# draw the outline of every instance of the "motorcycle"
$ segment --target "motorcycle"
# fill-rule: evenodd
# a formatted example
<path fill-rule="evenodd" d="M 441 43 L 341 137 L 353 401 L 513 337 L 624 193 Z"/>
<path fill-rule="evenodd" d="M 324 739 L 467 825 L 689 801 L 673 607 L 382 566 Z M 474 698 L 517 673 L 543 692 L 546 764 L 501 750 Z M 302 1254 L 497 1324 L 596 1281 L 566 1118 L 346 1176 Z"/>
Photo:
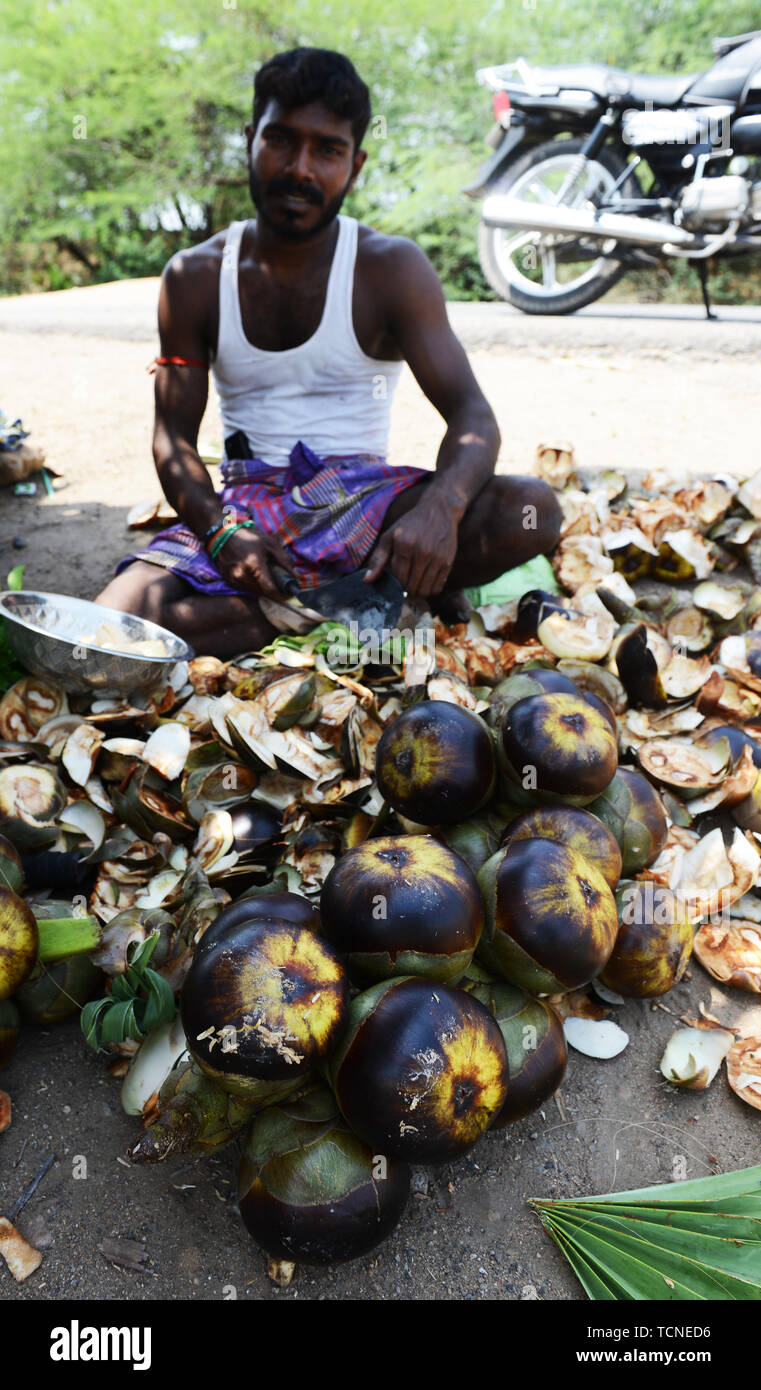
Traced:
<path fill-rule="evenodd" d="M 714 64 L 704 72 L 677 76 L 636 74 L 603 64 L 532 66 L 525 59 L 476 71 L 477 82 L 493 92 L 494 124 L 487 139 L 494 152 L 464 192 L 483 201 L 478 246 L 482 270 L 496 293 L 527 314 L 568 314 L 602 297 L 627 270 L 660 265 L 664 258 L 693 261 L 699 274 L 707 316 L 712 318 L 706 271 L 708 258 L 761 252 L 761 30 L 713 41 Z"/>

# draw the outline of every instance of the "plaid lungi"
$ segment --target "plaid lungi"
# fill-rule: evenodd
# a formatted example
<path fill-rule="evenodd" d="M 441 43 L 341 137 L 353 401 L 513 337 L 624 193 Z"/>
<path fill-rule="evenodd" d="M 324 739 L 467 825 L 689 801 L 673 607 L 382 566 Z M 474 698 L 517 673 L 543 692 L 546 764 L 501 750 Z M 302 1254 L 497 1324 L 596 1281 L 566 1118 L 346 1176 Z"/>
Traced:
<path fill-rule="evenodd" d="M 259 459 L 233 459 L 223 462 L 221 469 L 224 486 L 218 495 L 223 506 L 234 506 L 236 511 L 251 518 L 262 533 L 276 534 L 289 549 L 299 583 L 306 588 L 358 569 L 376 542 L 388 507 L 397 495 L 411 485 L 431 475 L 426 469 L 390 465 L 380 456 L 365 454 L 320 457 L 300 440 L 291 451 L 287 469 L 274 467 Z M 145 560 L 173 571 L 199 591 L 212 594 L 232 594 L 244 592 L 227 584 L 193 532 L 181 522 L 158 533 L 145 549 L 123 557 L 114 570 L 115 575 L 135 560 Z"/>

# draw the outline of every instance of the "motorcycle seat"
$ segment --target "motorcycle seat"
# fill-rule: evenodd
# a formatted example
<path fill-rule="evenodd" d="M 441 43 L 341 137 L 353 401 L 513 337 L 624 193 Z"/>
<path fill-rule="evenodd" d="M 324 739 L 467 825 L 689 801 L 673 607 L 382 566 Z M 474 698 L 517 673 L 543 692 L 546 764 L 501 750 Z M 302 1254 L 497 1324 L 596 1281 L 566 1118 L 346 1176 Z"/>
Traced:
<path fill-rule="evenodd" d="M 699 74 L 671 76 L 636 74 L 624 74 L 628 79 L 630 84 L 627 93 L 632 105 L 644 108 L 650 105 L 663 108 L 676 106 L 681 102 Z"/>
<path fill-rule="evenodd" d="M 676 107 L 700 74 L 686 74 L 677 76 L 636 74 L 604 64 L 581 64 L 577 65 L 555 65 L 531 68 L 532 77 L 542 84 L 555 85 L 561 88 L 587 90 L 603 98 L 614 96 L 625 99 L 629 105 L 645 109 L 649 105 L 660 107 Z"/>

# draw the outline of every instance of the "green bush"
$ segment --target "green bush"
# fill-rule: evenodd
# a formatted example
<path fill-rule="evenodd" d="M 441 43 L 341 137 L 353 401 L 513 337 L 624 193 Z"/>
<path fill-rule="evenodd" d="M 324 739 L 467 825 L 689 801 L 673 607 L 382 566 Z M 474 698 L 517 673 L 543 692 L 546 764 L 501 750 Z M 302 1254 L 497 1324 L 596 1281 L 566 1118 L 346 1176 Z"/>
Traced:
<path fill-rule="evenodd" d="M 710 66 L 712 35 L 749 30 L 758 22 L 756 6 L 746 0 L 662 0 L 586 0 L 581 20 L 577 0 L 537 0 L 533 6 L 513 0 L 373 0 L 162 0 L 131 0 L 49 0 L 45 3 L 0 0 L 3 61 L 0 76 L 0 294 L 157 274 L 175 249 L 199 242 L 250 210 L 242 127 L 250 117 L 253 71 L 274 52 L 301 43 L 337 48 L 349 54 L 371 89 L 375 119 L 365 143 L 370 157 L 346 210 L 383 231 L 413 237 L 430 255 L 451 298 L 492 298 L 480 272 L 476 249 L 477 207 L 460 191 L 489 152 L 482 141 L 491 121 L 490 95 L 475 82 L 475 68 L 522 55 L 536 62 L 604 61 L 643 71 L 697 70 Z M 694 297 L 695 273 L 678 266 L 670 276 L 628 277 L 625 283 L 656 297 Z M 758 272 L 730 265 L 715 276 L 716 298 L 757 300 Z"/>

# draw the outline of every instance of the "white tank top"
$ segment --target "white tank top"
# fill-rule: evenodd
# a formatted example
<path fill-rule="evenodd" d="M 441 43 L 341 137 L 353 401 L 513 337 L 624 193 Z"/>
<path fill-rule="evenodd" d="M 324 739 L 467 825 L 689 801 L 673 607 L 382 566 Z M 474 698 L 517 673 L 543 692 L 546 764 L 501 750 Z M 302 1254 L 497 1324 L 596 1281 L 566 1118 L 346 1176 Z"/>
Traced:
<path fill-rule="evenodd" d="M 374 359 L 365 354 L 357 342 L 352 319 L 352 298 L 359 223 L 353 218 L 338 214 L 339 231 L 333 255 L 322 319 L 315 333 L 305 343 L 283 351 L 265 351 L 248 342 L 243 329 L 238 288 L 239 250 L 246 221 L 233 222 L 228 229 L 220 273 L 218 349 L 213 368 L 225 438 L 239 429 L 247 435 L 252 455 L 272 465 L 286 467 L 293 446 L 300 440 L 321 456 L 366 453 L 386 457 L 392 397 L 403 365 L 401 361 Z"/>

